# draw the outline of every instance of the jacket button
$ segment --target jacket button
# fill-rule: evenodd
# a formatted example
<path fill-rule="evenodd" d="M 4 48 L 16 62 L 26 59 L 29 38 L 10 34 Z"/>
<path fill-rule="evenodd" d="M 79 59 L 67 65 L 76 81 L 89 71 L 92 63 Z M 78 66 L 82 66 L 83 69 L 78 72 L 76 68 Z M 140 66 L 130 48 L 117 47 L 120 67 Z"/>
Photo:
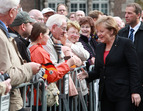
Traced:
<path fill-rule="evenodd" d="M 107 77 L 103 76 L 104 79 Z"/>

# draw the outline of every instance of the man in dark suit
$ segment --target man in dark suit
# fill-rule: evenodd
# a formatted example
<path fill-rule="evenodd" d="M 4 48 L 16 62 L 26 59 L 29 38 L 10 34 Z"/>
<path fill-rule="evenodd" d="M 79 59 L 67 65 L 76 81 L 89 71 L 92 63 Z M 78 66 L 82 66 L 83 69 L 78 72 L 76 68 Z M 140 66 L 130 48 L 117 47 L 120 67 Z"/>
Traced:
<path fill-rule="evenodd" d="M 142 9 L 140 5 L 136 3 L 130 3 L 132 4 L 128 4 L 125 11 L 125 18 L 127 26 L 120 30 L 118 33 L 119 36 L 130 38 L 134 43 L 137 53 L 139 65 L 139 74 L 141 78 L 142 86 L 143 84 L 143 24 L 140 20 Z M 143 100 L 140 104 L 139 109 L 136 110 L 138 111 L 143 111 Z"/>

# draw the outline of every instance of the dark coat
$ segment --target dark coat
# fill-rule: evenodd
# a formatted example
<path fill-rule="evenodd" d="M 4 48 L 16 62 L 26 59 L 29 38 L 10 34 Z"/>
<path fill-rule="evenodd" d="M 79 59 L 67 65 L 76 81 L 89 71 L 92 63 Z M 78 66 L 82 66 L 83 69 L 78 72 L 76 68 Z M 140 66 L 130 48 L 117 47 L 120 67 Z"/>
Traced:
<path fill-rule="evenodd" d="M 85 50 L 87 50 L 90 54 L 90 56 L 86 65 L 88 70 L 90 68 L 88 67 L 92 64 L 90 64 L 90 60 L 93 56 L 94 58 L 96 54 L 95 53 L 97 43 L 95 39 L 96 38 L 91 38 L 90 42 L 88 39 L 89 38 L 83 35 L 80 35 L 79 42 L 81 42 Z"/>
<path fill-rule="evenodd" d="M 134 43 L 137 53 L 139 65 L 139 72 L 142 84 L 143 84 L 143 22 L 141 22 L 141 24 L 138 30 L 135 35 L 135 38 Z M 120 30 L 118 34 L 120 36 L 128 38 L 129 30 L 129 26 L 126 26 L 126 27 Z"/>
<path fill-rule="evenodd" d="M 17 46 L 21 56 L 22 56 L 22 58 L 28 62 L 31 62 L 30 53 L 27 48 L 29 46 L 30 42 L 26 40 L 22 37 L 15 31 L 10 29 L 11 28 L 8 28 L 9 32 L 12 37 L 14 37 L 15 40 L 17 44 Z"/>
<path fill-rule="evenodd" d="M 104 57 L 104 52 L 106 45 L 102 43 L 98 44 L 96 50 L 96 54 L 95 67 L 94 71 L 90 72 L 89 73 L 89 78 L 86 80 L 89 82 L 95 79 L 100 78 L 99 87 L 99 97 L 100 101 L 103 93 L 103 91 L 105 91 L 109 100 L 113 101 L 117 101 L 121 100 L 130 99 L 132 93 L 140 93 L 140 83 L 139 81 L 138 70 L 137 55 L 133 44 L 131 40 L 124 38 L 120 37 L 116 37 L 116 38 L 108 55 L 107 55 L 105 64 L 104 65 L 103 55 Z"/>
<path fill-rule="evenodd" d="M 87 39 L 89 38 L 83 35 L 80 35 L 79 42 L 81 42 L 83 46 L 90 54 L 90 58 L 95 57 L 95 51 L 97 43 L 95 39 L 93 38 L 92 37 L 90 41 Z M 89 43 L 90 43 L 90 44 L 89 45 Z"/>

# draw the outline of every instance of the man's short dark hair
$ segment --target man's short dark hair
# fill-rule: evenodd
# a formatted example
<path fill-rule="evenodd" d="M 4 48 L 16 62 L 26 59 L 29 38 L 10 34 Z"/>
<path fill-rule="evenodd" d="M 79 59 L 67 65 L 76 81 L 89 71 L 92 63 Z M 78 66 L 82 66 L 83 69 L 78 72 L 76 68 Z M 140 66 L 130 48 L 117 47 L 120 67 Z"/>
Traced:
<path fill-rule="evenodd" d="M 135 11 L 136 14 L 140 14 L 141 16 L 142 10 L 141 6 L 137 3 L 131 3 L 126 6 L 128 7 L 134 7 Z"/>

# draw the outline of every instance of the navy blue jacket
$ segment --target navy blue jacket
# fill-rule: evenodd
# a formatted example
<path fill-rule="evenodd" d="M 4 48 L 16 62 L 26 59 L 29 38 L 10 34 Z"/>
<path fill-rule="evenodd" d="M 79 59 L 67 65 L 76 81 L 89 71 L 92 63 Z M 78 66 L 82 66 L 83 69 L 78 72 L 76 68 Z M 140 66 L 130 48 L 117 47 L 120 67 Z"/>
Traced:
<path fill-rule="evenodd" d="M 108 98 L 112 101 L 118 101 L 128 99 L 128 100 L 131 99 L 131 94 L 134 93 L 139 93 L 140 95 L 140 87 L 141 89 L 140 81 L 138 73 L 138 69 L 137 56 L 135 48 L 131 40 L 121 37 L 116 37 L 116 38 L 108 55 L 107 55 L 105 64 L 104 65 L 103 55 L 104 57 L 104 52 L 106 45 L 102 43 L 98 44 L 96 48 L 96 54 L 95 67 L 94 71 L 90 72 L 89 73 L 89 78 L 86 80 L 89 82 L 94 80 L 95 79 L 100 78 L 99 87 L 99 98 L 101 101 L 102 95 L 103 97 L 103 92 L 106 92 Z"/>

